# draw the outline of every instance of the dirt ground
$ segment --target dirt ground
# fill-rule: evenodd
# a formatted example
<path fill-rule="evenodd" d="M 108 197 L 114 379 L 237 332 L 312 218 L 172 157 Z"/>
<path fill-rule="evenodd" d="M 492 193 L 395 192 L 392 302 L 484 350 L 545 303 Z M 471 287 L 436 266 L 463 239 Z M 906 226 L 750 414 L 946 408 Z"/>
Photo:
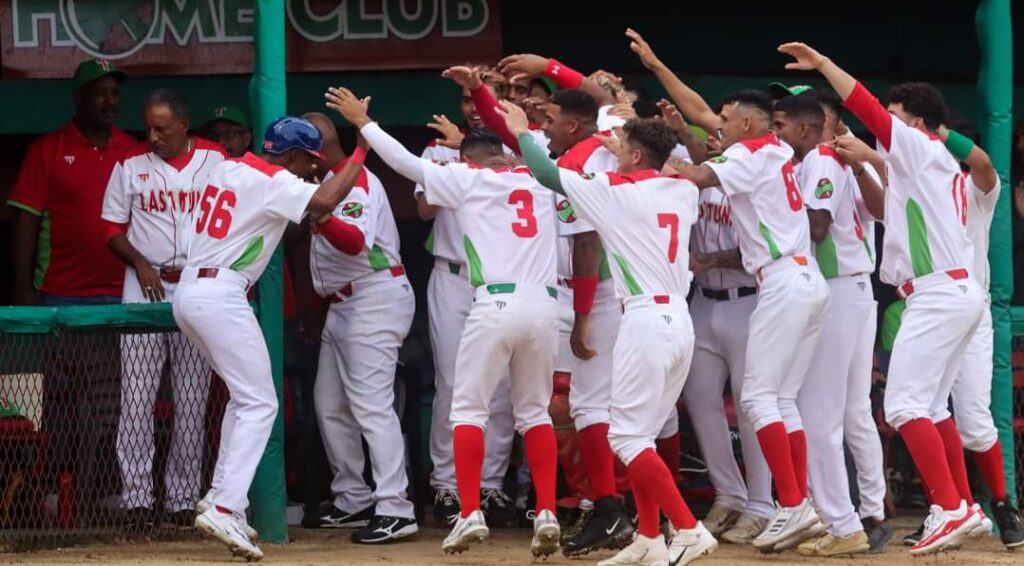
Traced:
<path fill-rule="evenodd" d="M 293 566 L 344 565 L 431 565 L 450 566 L 531 564 L 528 530 L 494 530 L 490 540 L 461 555 L 449 557 L 442 554 L 440 544 L 446 532 L 439 529 L 422 529 L 414 539 L 382 547 L 357 546 L 348 541 L 348 532 L 330 532 L 296 529 L 291 532 L 292 542 L 287 545 L 262 545 L 266 556 L 261 563 Z M 66 549 L 0 555 L 0 564 L 27 565 L 102 565 L 179 566 L 183 564 L 242 564 L 242 559 L 233 559 L 222 545 L 198 539 L 174 542 L 127 541 L 117 544 L 99 544 Z M 794 552 L 763 557 L 751 548 L 723 544 L 715 554 L 698 563 L 725 566 L 760 564 L 771 566 L 824 563 L 840 566 L 849 564 L 897 566 L 912 564 L 916 566 L 1009 565 L 1024 565 L 1024 552 L 1007 553 L 995 538 L 972 542 L 959 551 L 921 558 L 912 558 L 898 540 L 917 525 L 914 518 L 896 521 L 897 537 L 882 555 L 820 560 L 801 557 Z M 558 556 L 546 561 L 552 565 L 577 565 L 592 564 L 613 554 L 609 551 L 592 554 L 583 559 L 568 559 Z"/>

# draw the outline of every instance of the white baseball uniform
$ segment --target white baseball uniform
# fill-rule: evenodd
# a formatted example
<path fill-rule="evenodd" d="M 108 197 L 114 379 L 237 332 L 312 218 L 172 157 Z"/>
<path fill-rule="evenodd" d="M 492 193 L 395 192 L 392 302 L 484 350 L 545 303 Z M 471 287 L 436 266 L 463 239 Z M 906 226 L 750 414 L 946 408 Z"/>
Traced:
<path fill-rule="evenodd" d="M 272 429 L 278 406 L 267 348 L 262 332 L 246 297 L 246 291 L 263 273 L 289 222 L 300 222 L 317 187 L 303 181 L 283 168 L 272 165 L 250 153 L 240 158 L 227 160 L 215 168 L 200 198 L 196 221 L 187 261 L 173 304 L 174 317 L 182 331 L 198 346 L 203 357 L 225 382 L 230 395 L 221 426 L 220 446 L 212 484 L 216 491 L 213 503 L 241 514 L 248 506 L 247 493 Z"/>
<path fill-rule="evenodd" d="M 734 406 L 738 408 L 742 401 L 749 319 L 757 303 L 754 277 L 740 269 L 715 268 L 695 275 L 696 290 L 690 306 L 695 338 L 693 361 L 683 392 L 683 398 L 715 490 L 717 502 L 756 517 L 769 518 L 774 512 L 771 490 L 771 477 L 751 422 L 742 411 L 736 411 L 746 478 L 741 473 L 735 459 L 723 401 L 726 379 L 730 382 Z M 738 243 L 728 198 L 719 190 L 703 190 L 698 199 L 698 219 L 691 232 L 690 247 L 694 252 L 709 253 L 738 249 Z"/>
<path fill-rule="evenodd" d="M 689 369 L 693 348 L 693 330 L 686 302 L 689 284 L 689 230 L 697 218 L 697 189 L 691 182 L 680 177 L 663 177 L 653 170 L 638 171 L 630 174 L 606 173 L 591 174 L 559 169 L 561 183 L 580 218 L 598 228 L 612 271 L 616 294 L 624 312 L 614 348 L 610 406 L 609 441 L 616 454 L 627 466 L 644 450 L 656 448 L 655 440 L 679 398 Z"/>
<path fill-rule="evenodd" d="M 331 486 L 335 507 L 350 513 L 359 512 L 375 504 L 377 515 L 414 519 L 414 508 L 406 495 L 408 480 L 405 469 L 404 444 L 400 421 L 394 409 L 394 384 L 399 350 L 411 326 L 415 309 L 415 298 L 399 256 L 399 236 L 387 195 L 379 179 L 364 167 L 351 190 L 333 212 L 333 217 L 358 229 L 363 234 L 364 244 L 355 256 L 335 248 L 316 228 L 311 243 L 310 266 L 314 287 L 320 296 L 332 300 L 322 334 L 317 380 L 314 388 L 316 412 L 326 452 L 334 474 Z M 364 479 L 363 437 L 367 441 L 375 486 L 373 491 Z M 325 181 L 341 171 L 346 162 L 341 162 L 325 177 Z"/>
<path fill-rule="evenodd" d="M 122 478 L 122 504 L 125 509 L 142 508 L 153 509 L 155 498 L 153 490 L 152 469 L 155 450 L 153 411 L 165 363 L 169 363 L 175 411 L 175 417 L 165 473 L 167 511 L 175 512 L 192 509 L 200 496 L 203 438 L 210 370 L 193 344 L 181 333 L 131 334 L 122 336 L 121 416 L 118 429 L 117 452 Z M 128 225 L 127 240 L 161 273 L 167 302 L 173 301 L 181 268 L 185 265 L 187 249 L 194 227 L 193 211 L 213 169 L 225 159 L 223 148 L 205 140 L 197 139 L 191 152 L 167 162 L 141 144 L 114 167 L 103 202 L 102 218 L 109 222 Z M 149 302 L 140 286 L 134 269 L 127 266 L 122 299 L 125 304 Z"/>
<path fill-rule="evenodd" d="M 442 208 L 437 212 L 427 248 L 435 258 L 435 267 L 430 276 L 427 289 L 429 328 L 435 368 L 435 391 L 432 408 L 432 419 L 430 437 L 430 453 L 433 466 L 431 485 L 436 489 L 456 489 L 452 431 L 450 419 L 454 375 L 459 342 L 474 299 L 474 288 L 470 285 L 462 241 L 463 234 L 451 209 Z M 485 433 L 485 454 L 481 485 L 486 488 L 501 488 L 508 465 L 514 438 L 514 423 L 512 415 L 510 381 L 505 377 L 499 383 L 491 402 L 490 413 Z M 439 162 L 460 162 L 460 151 L 433 143 L 423 151 L 422 158 Z M 417 184 L 416 194 L 423 193 L 423 187 Z"/>
<path fill-rule="evenodd" d="M 988 260 L 989 231 L 1001 188 L 998 178 L 995 188 L 986 194 L 976 187 L 969 175 L 966 180 L 968 200 L 968 233 L 974 249 L 974 270 L 972 274 L 986 294 L 986 299 L 981 320 L 964 353 L 960 366 L 960 371 L 952 390 L 955 421 L 966 449 L 977 452 L 985 452 L 992 448 L 998 439 L 998 432 L 994 424 L 990 408 L 993 366 L 992 362 L 994 333 L 988 294 L 990 279 L 990 268 Z M 933 413 L 933 420 L 943 415 Z M 943 405 L 941 411 L 948 408 Z"/>
<path fill-rule="evenodd" d="M 881 444 L 870 412 L 871 363 L 875 338 L 877 306 L 869 277 L 874 268 L 874 256 L 857 212 L 856 181 L 852 171 L 831 147 L 820 145 L 805 156 L 798 169 L 797 177 L 807 209 L 828 212 L 832 221 L 824 240 L 814 246 L 816 260 L 828 284 L 831 297 L 819 341 L 798 398 L 798 407 L 805 424 L 807 442 L 809 484 L 819 516 L 831 534 L 842 538 L 864 529 L 851 501 L 843 444 L 845 422 L 852 421 L 866 428 L 875 437 L 870 462 L 860 462 L 859 473 L 872 478 L 866 500 L 884 498 L 885 489 Z"/>
<path fill-rule="evenodd" d="M 597 424 L 608 423 L 613 365 L 613 352 L 622 316 L 621 305 L 616 299 L 607 254 L 603 250 L 598 286 L 589 320 L 589 346 L 597 355 L 586 361 L 572 355 L 572 375 L 569 399 L 571 415 L 578 431 Z M 590 138 L 575 145 L 558 159 L 558 167 L 581 173 L 595 174 L 617 171 L 619 159 L 596 138 Z M 594 227 L 582 220 L 565 197 L 556 198 L 556 208 L 560 222 L 559 233 L 563 238 L 594 231 Z M 563 260 L 566 267 L 571 266 L 571 254 Z"/>
<path fill-rule="evenodd" d="M 705 163 L 715 172 L 730 203 L 731 215 L 736 227 L 744 268 L 759 281 L 757 306 L 751 315 L 746 357 L 751 362 L 746 365 L 741 406 L 756 431 L 774 422 L 783 422 L 790 433 L 803 429 L 796 399 L 818 340 L 828 300 L 828 289 L 813 258 L 809 258 L 810 246 L 809 228 L 803 201 L 791 162 L 792 150 L 771 133 L 760 138 L 742 141 L 731 146 L 720 156 Z"/>

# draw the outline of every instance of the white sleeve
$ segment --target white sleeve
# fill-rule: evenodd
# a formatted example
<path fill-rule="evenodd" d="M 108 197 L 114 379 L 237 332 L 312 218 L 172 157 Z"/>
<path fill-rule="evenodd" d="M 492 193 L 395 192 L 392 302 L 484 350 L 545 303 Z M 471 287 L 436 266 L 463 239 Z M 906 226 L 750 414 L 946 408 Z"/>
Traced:
<path fill-rule="evenodd" d="M 812 210 L 823 210 L 835 215 L 834 204 L 842 199 L 842 195 L 835 194 L 843 188 L 846 180 L 846 171 L 833 158 L 817 154 L 814 149 L 813 157 L 805 158 L 801 166 L 799 177 L 800 187 L 806 207 Z"/>
<path fill-rule="evenodd" d="M 483 169 L 473 169 L 464 164 L 458 163 L 436 163 L 421 160 L 421 166 L 423 173 L 422 183 L 428 204 L 439 206 L 444 208 L 455 209 L 462 205 L 469 191 L 483 173 Z"/>
<path fill-rule="evenodd" d="M 896 173 L 904 177 L 914 176 L 927 158 L 927 144 L 930 143 L 926 135 L 922 132 L 905 124 L 900 120 L 893 117 L 892 121 L 890 147 L 888 151 L 879 145 L 878 150 L 881 155 L 885 157 L 887 164 L 892 167 Z"/>
<path fill-rule="evenodd" d="M 287 170 L 281 170 L 274 174 L 270 183 L 262 183 L 264 190 L 264 204 L 267 211 L 274 215 L 298 224 L 305 215 L 308 204 L 317 190 L 317 186 L 305 182 Z"/>
<path fill-rule="evenodd" d="M 387 165 L 403 176 L 419 184 L 423 184 L 423 160 L 408 151 L 403 145 L 388 134 L 374 121 L 361 128 L 360 132 L 374 150 Z"/>
<path fill-rule="evenodd" d="M 442 160 L 437 149 L 437 145 L 430 145 L 425 148 L 420 157 L 421 159 L 433 162 L 436 162 Z M 414 195 L 417 196 L 424 192 L 423 184 L 417 183 L 414 189 Z"/>
<path fill-rule="evenodd" d="M 720 185 L 724 193 L 729 196 L 751 192 L 757 185 L 757 179 L 761 172 L 760 159 L 753 154 L 742 144 L 737 143 L 728 148 L 722 155 L 705 161 L 704 164 L 713 170 L 720 181 Z"/>
<path fill-rule="evenodd" d="M 997 205 L 1001 188 L 1001 180 L 997 176 L 995 187 L 987 193 L 984 192 L 975 185 L 971 175 L 967 173 L 966 180 L 966 188 L 968 192 L 968 198 L 973 198 L 980 209 L 988 215 L 992 215 Z"/>
<path fill-rule="evenodd" d="M 560 180 L 575 213 L 584 224 L 595 225 L 609 221 L 609 213 L 612 201 L 611 187 L 607 174 L 602 173 L 594 174 L 581 174 L 569 169 L 559 168 Z"/>
<path fill-rule="evenodd" d="M 117 163 L 114 167 L 108 182 L 102 205 L 101 218 L 106 221 L 124 225 L 130 221 L 132 199 L 129 193 L 131 189 L 130 175 L 122 163 Z"/>

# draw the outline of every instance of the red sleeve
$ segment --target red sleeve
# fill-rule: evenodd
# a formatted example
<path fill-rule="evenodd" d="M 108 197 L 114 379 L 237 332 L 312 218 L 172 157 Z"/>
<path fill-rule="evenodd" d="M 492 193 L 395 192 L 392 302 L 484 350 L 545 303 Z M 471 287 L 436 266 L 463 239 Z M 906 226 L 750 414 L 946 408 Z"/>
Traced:
<path fill-rule="evenodd" d="M 43 150 L 44 139 L 40 138 L 30 145 L 25 155 L 15 184 L 8 196 L 8 204 L 38 216 L 45 210 L 48 187 L 47 169 Z"/>
<path fill-rule="evenodd" d="M 859 81 L 852 92 L 843 103 L 872 133 L 886 150 L 890 151 L 892 132 L 892 115 L 880 103 Z"/>
<path fill-rule="evenodd" d="M 508 129 L 503 118 L 495 110 L 498 104 L 496 99 L 489 89 L 483 85 L 471 91 L 474 104 L 482 119 L 486 127 L 499 135 L 502 139 L 506 146 L 513 150 L 517 155 L 521 155 L 521 152 L 518 141 L 511 133 Z"/>
<path fill-rule="evenodd" d="M 358 227 L 340 220 L 336 217 L 332 216 L 329 220 L 316 226 L 314 230 L 324 236 L 332 246 L 346 254 L 354 256 L 359 254 L 365 245 L 365 237 L 362 231 Z"/>
<path fill-rule="evenodd" d="M 553 80 L 560 89 L 576 89 L 580 87 L 584 80 L 584 76 L 575 70 L 552 58 L 548 62 L 548 66 L 545 72 L 545 76 Z"/>
<path fill-rule="evenodd" d="M 574 304 L 574 311 L 582 315 L 589 315 L 592 309 L 599 281 L 598 276 L 577 276 L 572 279 L 572 284 Z"/>
<path fill-rule="evenodd" d="M 101 219 L 102 224 L 101 229 L 102 229 L 105 242 L 109 242 L 113 237 L 119 234 L 127 234 L 128 223 L 116 223 Z"/>

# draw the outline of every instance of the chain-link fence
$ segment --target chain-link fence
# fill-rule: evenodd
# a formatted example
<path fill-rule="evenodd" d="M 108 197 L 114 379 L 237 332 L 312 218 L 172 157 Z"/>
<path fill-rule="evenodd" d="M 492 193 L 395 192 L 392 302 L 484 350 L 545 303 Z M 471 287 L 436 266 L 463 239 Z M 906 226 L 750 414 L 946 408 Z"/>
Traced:
<path fill-rule="evenodd" d="M 41 319 L 28 324 L 0 317 L 0 544 L 12 548 L 102 534 L 165 534 L 192 527 L 195 505 L 208 488 L 219 438 L 219 424 L 227 394 L 195 349 L 173 325 L 167 304 L 155 308 L 81 307 L 39 310 Z M 102 313 L 103 326 L 94 325 Z"/>

